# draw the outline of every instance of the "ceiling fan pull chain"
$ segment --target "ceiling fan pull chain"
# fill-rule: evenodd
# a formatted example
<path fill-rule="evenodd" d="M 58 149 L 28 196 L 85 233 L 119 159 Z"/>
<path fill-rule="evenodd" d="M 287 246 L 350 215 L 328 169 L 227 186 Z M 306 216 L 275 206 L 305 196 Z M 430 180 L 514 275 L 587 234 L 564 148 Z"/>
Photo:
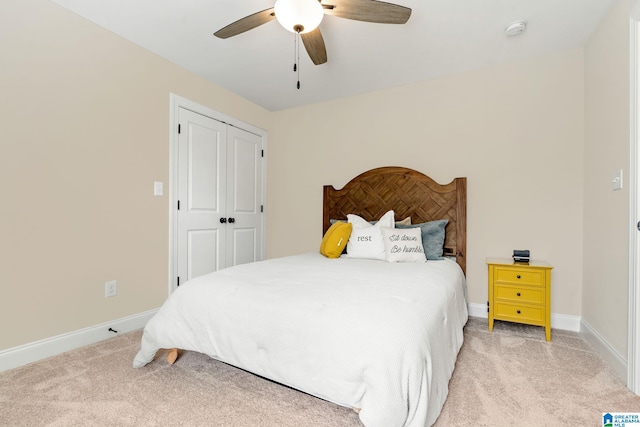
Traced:
<path fill-rule="evenodd" d="M 294 60 L 293 71 L 296 72 L 297 70 L 297 62 L 296 58 L 298 49 L 297 43 L 298 43 L 297 37 L 298 39 L 298 35 L 294 33 Z"/>
<path fill-rule="evenodd" d="M 297 73 L 297 78 L 298 78 L 296 87 L 299 91 L 300 87 L 300 61 L 299 56 L 300 36 L 300 30 L 298 30 L 296 34 L 296 53 Z"/>

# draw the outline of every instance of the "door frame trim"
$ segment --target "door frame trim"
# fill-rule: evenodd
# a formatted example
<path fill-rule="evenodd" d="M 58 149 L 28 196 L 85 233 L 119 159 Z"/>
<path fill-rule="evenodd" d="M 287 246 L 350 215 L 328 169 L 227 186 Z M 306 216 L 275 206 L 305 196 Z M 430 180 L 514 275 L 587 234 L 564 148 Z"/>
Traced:
<path fill-rule="evenodd" d="M 638 167 L 640 163 L 639 159 L 638 116 L 640 112 L 640 80 L 638 76 L 640 72 L 639 56 L 640 42 L 640 2 L 637 2 L 630 15 L 630 30 L 629 65 L 630 69 L 629 130 L 629 176 L 629 280 L 628 333 L 627 374 L 627 387 L 636 394 L 640 394 L 640 243 L 639 232 L 637 226 L 640 200 L 637 193 L 640 188 Z"/>
<path fill-rule="evenodd" d="M 244 130 L 262 138 L 262 147 L 264 154 L 262 161 L 262 201 L 265 208 L 261 218 L 262 243 L 259 251 L 261 259 L 265 259 L 266 251 L 266 234 L 267 215 L 266 210 L 267 196 L 266 192 L 267 184 L 266 178 L 267 160 L 267 146 L 268 134 L 266 130 L 247 123 L 170 92 L 169 155 L 169 231 L 168 296 L 176 289 L 177 267 L 177 216 L 176 212 L 177 198 L 178 156 L 178 121 L 180 108 L 186 109 L 193 112 Z"/>

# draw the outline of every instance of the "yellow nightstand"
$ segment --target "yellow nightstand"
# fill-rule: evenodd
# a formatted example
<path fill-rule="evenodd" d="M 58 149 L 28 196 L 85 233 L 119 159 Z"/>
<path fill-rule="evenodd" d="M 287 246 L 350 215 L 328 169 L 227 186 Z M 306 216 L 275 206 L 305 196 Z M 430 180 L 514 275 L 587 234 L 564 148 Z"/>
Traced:
<path fill-rule="evenodd" d="M 494 320 L 500 320 L 540 326 L 545 326 L 546 341 L 551 341 L 550 306 L 550 278 L 552 266 L 543 261 L 531 261 L 527 263 L 516 263 L 512 259 L 498 258 L 487 258 L 488 270 L 488 290 L 489 294 L 488 307 L 489 331 L 493 330 Z"/>

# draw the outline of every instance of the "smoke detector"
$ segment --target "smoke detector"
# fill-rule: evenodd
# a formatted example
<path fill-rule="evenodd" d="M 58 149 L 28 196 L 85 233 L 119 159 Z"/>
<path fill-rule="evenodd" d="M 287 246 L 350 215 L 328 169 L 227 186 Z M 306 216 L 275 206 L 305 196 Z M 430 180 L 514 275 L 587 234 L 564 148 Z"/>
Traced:
<path fill-rule="evenodd" d="M 527 22 L 524 20 L 518 20 L 509 24 L 505 29 L 505 35 L 508 37 L 514 37 L 518 36 L 522 34 L 526 31 L 527 27 Z"/>

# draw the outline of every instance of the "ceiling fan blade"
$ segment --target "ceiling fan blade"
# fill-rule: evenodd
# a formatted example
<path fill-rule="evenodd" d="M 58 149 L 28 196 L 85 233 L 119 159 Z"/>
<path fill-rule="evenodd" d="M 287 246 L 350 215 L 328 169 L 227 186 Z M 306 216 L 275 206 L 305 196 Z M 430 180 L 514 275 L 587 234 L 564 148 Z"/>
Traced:
<path fill-rule="evenodd" d="M 228 25 L 214 33 L 215 36 L 224 39 L 243 33 L 273 20 L 275 17 L 274 9 L 270 8 L 247 16 L 236 21 Z"/>
<path fill-rule="evenodd" d="M 316 29 L 308 33 L 300 34 L 306 50 L 315 65 L 319 65 L 327 62 L 327 54 L 325 44 L 321 33 L 319 28 Z"/>
<path fill-rule="evenodd" d="M 406 7 L 376 0 L 323 0 L 324 13 L 342 18 L 367 22 L 394 24 L 402 24 L 406 23 L 411 15 L 412 10 Z"/>

